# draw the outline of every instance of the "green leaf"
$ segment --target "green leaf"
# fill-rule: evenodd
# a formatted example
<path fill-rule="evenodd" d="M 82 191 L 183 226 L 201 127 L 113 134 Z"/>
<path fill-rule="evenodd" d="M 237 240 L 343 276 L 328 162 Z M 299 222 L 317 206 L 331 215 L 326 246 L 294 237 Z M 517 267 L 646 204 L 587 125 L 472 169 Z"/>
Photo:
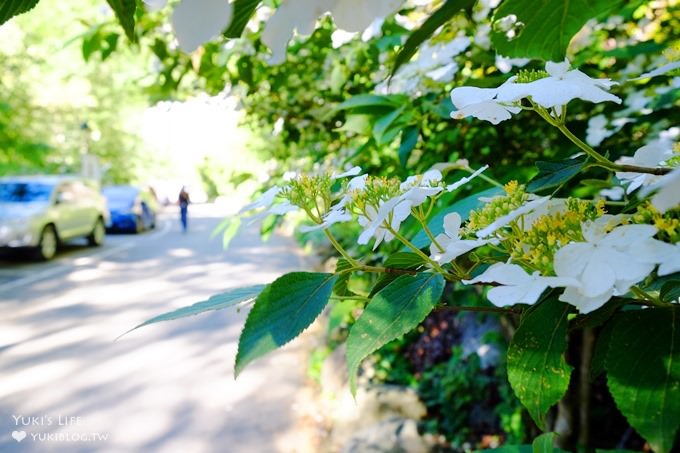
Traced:
<path fill-rule="evenodd" d="M 129 40 L 134 42 L 136 39 L 134 28 L 135 28 L 135 22 L 134 18 L 136 7 L 136 0 L 107 0 L 107 2 L 113 10 L 117 17 Z"/>
<path fill-rule="evenodd" d="M 13 17 L 26 12 L 32 9 L 38 4 L 39 0 L 3 0 L 0 6 L 0 26 L 6 22 Z"/>
<path fill-rule="evenodd" d="M 609 388 L 618 408 L 635 430 L 647 440 L 656 453 L 671 451 L 680 422 L 680 310 L 673 308 L 652 308 L 644 310 L 630 311 L 619 315 L 613 328 L 606 364 Z"/>
<path fill-rule="evenodd" d="M 428 227 L 435 236 L 443 232 L 443 220 L 446 215 L 453 212 L 459 213 L 463 221 L 467 219 L 471 211 L 484 205 L 479 199 L 481 197 L 491 197 L 505 193 L 502 188 L 493 187 L 464 198 L 458 201 L 434 215 L 428 223 Z M 412 238 L 412 243 L 421 249 L 428 246 L 431 242 L 425 232 L 421 230 Z"/>
<path fill-rule="evenodd" d="M 551 453 L 554 451 L 559 449 L 554 449 L 555 438 L 558 436 L 553 432 L 548 432 L 536 437 L 532 443 L 532 449 L 533 453 Z"/>
<path fill-rule="evenodd" d="M 585 160 L 581 158 L 577 158 L 551 162 L 549 161 L 539 161 L 535 163 L 539 171 L 538 175 L 527 185 L 527 190 L 531 192 L 536 192 L 550 188 L 556 187 L 568 181 L 578 174 L 583 168 L 585 164 Z"/>
<path fill-rule="evenodd" d="M 341 296 L 348 296 L 355 294 L 348 289 L 348 284 L 351 272 L 347 272 L 343 274 L 339 273 L 352 268 L 352 264 L 344 258 L 339 258 L 336 264 L 336 268 L 335 273 L 340 275 L 337 275 L 337 280 L 334 286 L 333 291 L 336 295 Z"/>
<path fill-rule="evenodd" d="M 397 95 L 385 96 L 369 94 L 362 94 L 354 96 L 338 105 L 335 109 L 338 110 L 343 110 L 360 108 L 365 107 L 387 107 L 391 109 L 399 108 L 404 102 L 404 97 Z"/>
<path fill-rule="evenodd" d="M 567 316 L 570 310 L 570 306 L 553 299 L 549 299 L 538 305 L 524 317 L 512 340 L 507 353 L 507 364 L 509 381 L 515 393 L 539 427 L 543 427 L 545 414 L 566 392 L 569 383 L 572 368 L 566 363 L 564 356 L 567 344 Z"/>
<path fill-rule="evenodd" d="M 506 57 L 533 58 L 554 61 L 560 61 L 564 60 L 567 48 L 572 38 L 583 26 L 590 19 L 605 16 L 618 10 L 628 2 L 621 0 L 572 0 L 568 1 L 560 0 L 505 0 L 496 11 L 493 19 L 495 24 L 501 19 L 511 15 L 516 15 L 518 24 L 524 24 L 515 31 L 519 34 L 510 40 L 504 30 L 494 30 L 491 35 L 493 44 L 498 53 Z"/>
<path fill-rule="evenodd" d="M 406 165 L 413 149 L 414 149 L 418 142 L 420 132 L 418 126 L 409 126 L 402 131 L 400 147 L 399 146 L 398 155 L 401 167 L 406 167 Z"/>
<path fill-rule="evenodd" d="M 278 278 L 258 296 L 253 307 L 248 316 L 240 337 L 234 375 L 238 376 L 248 363 L 284 345 L 296 337 L 315 320 L 327 304 L 337 278 L 334 274 L 320 273 L 293 272 Z"/>
<path fill-rule="evenodd" d="M 384 267 L 390 269 L 415 270 L 424 264 L 424 259 L 415 253 L 405 252 L 399 252 L 388 257 L 383 264 Z M 368 297 L 372 297 L 396 279 L 400 274 L 393 272 L 389 272 L 381 274 Z"/>
<path fill-rule="evenodd" d="M 261 0 L 235 0 L 232 5 L 233 9 L 233 15 L 232 20 L 224 35 L 227 38 L 237 38 L 241 37 L 242 33 L 257 7 L 261 2 Z"/>
<path fill-rule="evenodd" d="M 667 282 L 662 285 L 660 292 L 660 299 L 665 302 L 672 302 L 677 301 L 680 297 L 680 280 L 673 280 Z"/>
<path fill-rule="evenodd" d="M 439 27 L 451 19 L 452 17 L 463 9 L 468 10 L 472 8 L 476 0 L 448 0 L 436 11 L 416 30 L 412 32 L 397 55 L 394 65 L 391 71 L 390 78 L 395 74 L 400 67 L 411 59 L 423 42 L 430 38 Z"/>
<path fill-rule="evenodd" d="M 378 118 L 373 127 L 373 136 L 378 146 L 391 142 L 399 131 L 397 130 L 390 134 L 389 131 L 395 123 L 399 122 L 401 116 L 404 112 L 406 105 L 404 104 L 398 108 L 379 118 Z"/>
<path fill-rule="evenodd" d="M 219 294 L 215 295 L 204 301 L 163 314 L 154 317 L 140 324 L 123 334 L 124 335 L 141 327 L 160 322 L 178 319 L 199 314 L 208 311 L 213 311 L 231 307 L 243 302 L 254 299 L 264 290 L 265 285 L 254 285 L 254 286 L 232 289 Z"/>
<path fill-rule="evenodd" d="M 418 326 L 439 301 L 444 288 L 444 279 L 440 274 L 422 273 L 415 276 L 403 275 L 394 280 L 391 284 L 375 295 L 351 330 L 347 342 L 347 362 L 350 385 L 353 395 L 356 391 L 356 376 L 361 361 L 369 355 L 390 341 L 395 339 Z"/>

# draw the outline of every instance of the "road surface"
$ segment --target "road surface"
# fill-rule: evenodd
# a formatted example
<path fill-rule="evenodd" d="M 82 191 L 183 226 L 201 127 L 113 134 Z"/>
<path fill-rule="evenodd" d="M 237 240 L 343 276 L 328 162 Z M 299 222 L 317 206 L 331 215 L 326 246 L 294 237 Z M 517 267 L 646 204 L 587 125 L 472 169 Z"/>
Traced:
<path fill-rule="evenodd" d="M 215 205 L 191 206 L 190 231 L 182 235 L 176 215 L 162 219 L 157 230 L 139 235 L 112 235 L 101 249 L 72 245 L 47 264 L 14 259 L 0 262 L 0 451 L 117 452 L 308 452 L 307 437 L 297 427 L 299 399 L 304 380 L 304 363 L 299 343 L 294 342 L 249 367 L 234 381 L 233 368 L 238 336 L 245 318 L 245 310 L 215 312 L 146 327 L 113 341 L 122 333 L 150 317 L 198 301 L 229 288 L 269 282 L 287 271 L 309 268 L 309 264 L 289 239 L 275 236 L 266 244 L 261 243 L 255 227 L 243 228 L 227 252 L 222 250 L 220 238 L 208 238 L 223 214 Z"/>

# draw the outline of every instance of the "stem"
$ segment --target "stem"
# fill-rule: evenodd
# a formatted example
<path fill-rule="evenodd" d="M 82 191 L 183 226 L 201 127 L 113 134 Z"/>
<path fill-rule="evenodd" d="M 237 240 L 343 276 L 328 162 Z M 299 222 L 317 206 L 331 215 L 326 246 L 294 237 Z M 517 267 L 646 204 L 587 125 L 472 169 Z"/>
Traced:
<path fill-rule="evenodd" d="M 360 264 L 358 268 L 353 270 L 359 270 L 367 272 L 382 273 L 402 275 L 416 275 L 418 272 L 414 270 L 393 268 L 388 268 L 379 266 L 363 265 Z"/>
<path fill-rule="evenodd" d="M 599 166 L 613 171 L 643 173 L 655 175 L 664 175 L 670 173 L 671 168 L 653 167 L 643 167 L 634 165 L 616 164 L 603 156 L 581 140 L 566 127 L 564 115 L 566 108 L 564 109 L 562 117 L 558 120 L 553 118 L 541 108 L 533 108 L 540 116 L 550 124 L 554 126 L 559 130 L 571 141 L 589 156 L 595 160 Z"/>
<path fill-rule="evenodd" d="M 669 304 L 664 303 L 658 298 L 651 295 L 637 286 L 633 286 L 630 290 L 633 294 L 639 297 L 645 301 L 650 303 L 648 305 L 652 306 L 661 307 L 667 307 Z"/>
<path fill-rule="evenodd" d="M 395 236 L 396 238 L 431 265 L 434 269 L 445 277 L 449 276 L 448 272 L 445 271 L 438 263 L 434 261 L 408 240 L 390 226 L 386 225 L 387 230 Z"/>
<path fill-rule="evenodd" d="M 417 212 L 413 212 L 414 217 L 420 222 L 423 227 L 425 233 L 431 241 L 437 247 L 442 254 L 445 250 L 438 242 L 428 226 L 423 212 L 420 206 Z"/>
<path fill-rule="evenodd" d="M 326 227 L 324 230 L 323 230 L 326 236 L 339 253 L 354 267 L 357 268 L 361 267 L 361 265 L 349 255 L 347 251 L 342 247 Z"/>

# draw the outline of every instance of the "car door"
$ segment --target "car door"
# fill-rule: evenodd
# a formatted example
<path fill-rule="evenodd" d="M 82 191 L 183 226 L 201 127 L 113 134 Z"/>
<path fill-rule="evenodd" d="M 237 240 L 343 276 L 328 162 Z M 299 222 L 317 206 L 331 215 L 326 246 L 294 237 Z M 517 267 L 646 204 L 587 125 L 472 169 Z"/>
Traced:
<path fill-rule="evenodd" d="M 58 235 L 62 239 L 68 239 L 73 237 L 78 234 L 78 217 L 77 196 L 72 182 L 66 182 L 56 186 L 54 202 L 52 209 L 54 222 L 56 226 Z"/>
<path fill-rule="evenodd" d="M 96 199 L 93 190 L 89 188 L 86 184 L 80 181 L 76 181 L 72 183 L 72 188 L 74 195 L 74 235 L 83 236 L 89 234 L 93 229 L 97 216 L 97 210 L 95 204 Z"/>

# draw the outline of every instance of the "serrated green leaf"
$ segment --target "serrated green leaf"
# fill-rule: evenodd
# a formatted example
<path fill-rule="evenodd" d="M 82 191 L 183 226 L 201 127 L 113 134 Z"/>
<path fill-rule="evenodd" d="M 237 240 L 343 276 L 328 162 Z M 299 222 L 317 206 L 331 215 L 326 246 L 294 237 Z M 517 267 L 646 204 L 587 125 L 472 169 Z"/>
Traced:
<path fill-rule="evenodd" d="M 547 189 L 556 187 L 568 181 L 577 175 L 583 168 L 585 164 L 585 160 L 581 158 L 576 158 L 552 162 L 546 161 L 539 161 L 535 164 L 539 171 L 538 175 L 528 184 L 527 189 L 530 192 L 536 192 Z"/>
<path fill-rule="evenodd" d="M 440 274 L 422 273 L 415 276 L 403 275 L 394 280 L 391 284 L 375 295 L 351 330 L 347 342 L 347 362 L 350 386 L 353 395 L 356 391 L 356 377 L 360 363 L 365 358 L 388 342 L 397 338 L 418 326 L 439 301 L 444 288 L 444 279 Z"/>
<path fill-rule="evenodd" d="M 136 41 L 135 30 L 135 21 L 134 17 L 136 9 L 136 0 L 107 0 L 107 2 L 113 10 L 118 20 L 130 41 Z"/>
<path fill-rule="evenodd" d="M 337 260 L 335 272 L 337 274 L 337 280 L 334 286 L 333 291 L 336 295 L 341 296 L 346 296 L 355 295 L 348 288 L 348 284 L 351 272 L 347 272 L 340 274 L 342 272 L 352 268 L 352 264 L 344 258 L 341 258 Z"/>
<path fill-rule="evenodd" d="M 39 0 L 3 0 L 2 4 L 0 4 L 0 26 L 6 22 L 13 17 L 26 12 L 32 9 L 38 4 Z"/>
<path fill-rule="evenodd" d="M 606 359 L 606 368 L 609 388 L 618 408 L 634 429 L 648 441 L 655 453 L 663 453 L 671 450 L 680 422 L 680 310 L 673 308 L 655 308 L 626 312 L 619 315 L 613 328 L 608 353 Z"/>
<path fill-rule="evenodd" d="M 239 340 L 235 369 L 236 377 L 252 361 L 284 345 L 295 338 L 315 320 L 327 304 L 338 276 L 331 274 L 319 273 L 293 272 L 278 278 L 258 296 L 253 307 L 248 316 Z"/>
<path fill-rule="evenodd" d="M 450 206 L 443 209 L 433 216 L 428 223 L 428 227 L 435 236 L 443 232 L 443 220 L 446 215 L 453 212 L 457 212 L 461 217 L 463 221 L 467 219 L 471 211 L 484 205 L 479 199 L 481 197 L 491 197 L 505 193 L 502 188 L 493 187 L 461 199 L 457 201 Z M 421 249 L 428 246 L 431 242 L 426 233 L 421 230 L 412 238 L 412 243 Z"/>
<path fill-rule="evenodd" d="M 160 322 L 178 319 L 199 314 L 209 311 L 213 311 L 231 307 L 243 302 L 254 299 L 263 291 L 266 285 L 254 285 L 254 286 L 232 289 L 213 296 L 204 301 L 166 313 L 154 317 L 136 326 L 125 333 L 124 335 L 141 327 Z"/>
<path fill-rule="evenodd" d="M 422 266 L 424 262 L 423 258 L 413 253 L 407 252 L 399 252 L 388 257 L 383 264 L 384 267 L 388 269 L 415 270 Z M 404 275 L 394 272 L 386 272 L 380 276 L 370 293 L 368 297 L 372 297 L 396 279 L 400 275 Z"/>
<path fill-rule="evenodd" d="M 394 75 L 401 66 L 410 60 L 423 42 L 430 38 L 439 27 L 448 21 L 456 14 L 464 9 L 471 9 L 476 0 L 448 0 L 436 11 L 417 29 L 411 33 L 396 57 L 394 65 L 391 71 L 390 78 Z"/>
<path fill-rule="evenodd" d="M 680 280 L 673 280 L 671 281 L 665 282 L 661 288 L 659 296 L 662 301 L 668 302 L 672 302 L 677 301 L 680 297 Z"/>
<path fill-rule="evenodd" d="M 225 38 L 240 38 L 248 22 L 254 13 L 257 7 L 261 2 L 261 0 L 235 0 L 232 5 L 233 9 L 233 14 L 231 22 L 224 34 Z"/>
<path fill-rule="evenodd" d="M 516 15 L 518 23 L 524 24 L 518 29 L 519 35 L 511 39 L 507 37 L 505 32 L 500 30 L 494 30 L 491 35 L 493 45 L 499 54 L 507 57 L 532 58 L 554 61 L 560 61 L 564 60 L 567 48 L 572 38 L 583 26 L 589 19 L 601 17 L 614 12 L 628 2 L 622 0 L 505 0 L 496 11 L 493 18 L 494 22 L 511 15 Z"/>
<path fill-rule="evenodd" d="M 568 387 L 572 368 L 566 363 L 564 356 L 567 344 L 567 316 L 570 310 L 569 306 L 554 299 L 548 299 L 537 306 L 524 317 L 512 340 L 507 353 L 507 364 L 509 381 L 515 393 L 539 427 L 543 427 L 546 412 L 563 397 Z"/>
<path fill-rule="evenodd" d="M 409 126 L 402 131 L 400 147 L 399 146 L 398 155 L 401 167 L 405 167 L 411 154 L 418 142 L 420 132 L 418 126 Z"/>

